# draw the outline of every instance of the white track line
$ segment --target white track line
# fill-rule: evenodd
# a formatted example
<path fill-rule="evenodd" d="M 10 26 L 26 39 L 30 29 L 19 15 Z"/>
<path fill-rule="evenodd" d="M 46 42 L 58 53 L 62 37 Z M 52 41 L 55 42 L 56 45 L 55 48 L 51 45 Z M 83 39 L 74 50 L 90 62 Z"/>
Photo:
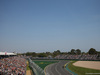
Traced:
<path fill-rule="evenodd" d="M 50 73 L 53 75 L 54 75 L 52 72 L 47 70 L 49 68 L 51 71 L 51 66 L 54 64 L 51 64 L 45 67 L 45 73 L 46 75 L 50 75 Z"/>
<path fill-rule="evenodd" d="M 57 69 L 57 63 L 55 67 L 56 73 L 57 71 L 59 75 L 61 75 L 61 74 Z"/>

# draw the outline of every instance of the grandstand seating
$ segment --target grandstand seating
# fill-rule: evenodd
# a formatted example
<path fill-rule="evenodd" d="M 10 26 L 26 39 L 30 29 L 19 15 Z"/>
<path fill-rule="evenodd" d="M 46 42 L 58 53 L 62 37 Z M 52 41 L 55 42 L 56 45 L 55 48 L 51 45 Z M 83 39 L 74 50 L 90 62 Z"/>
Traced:
<path fill-rule="evenodd" d="M 100 60 L 100 56 L 99 58 L 98 55 L 92 55 L 86 54 L 88 55 L 85 54 L 83 55 L 58 55 L 54 58 L 57 59 L 70 59 L 83 60 Z"/>
<path fill-rule="evenodd" d="M 23 58 L 16 56 L 12 57 L 11 57 L 0 59 L 0 75 L 26 75 L 26 60 Z"/>

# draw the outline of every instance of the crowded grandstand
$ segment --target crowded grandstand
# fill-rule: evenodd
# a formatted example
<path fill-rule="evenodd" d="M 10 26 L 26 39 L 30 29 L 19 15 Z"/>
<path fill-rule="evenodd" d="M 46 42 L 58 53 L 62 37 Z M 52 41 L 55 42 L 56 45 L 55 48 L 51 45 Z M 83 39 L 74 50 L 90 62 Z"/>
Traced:
<path fill-rule="evenodd" d="M 16 54 L 15 53 L 1 52 L 0 53 L 0 75 L 26 75 L 26 59 L 24 59 L 24 58 L 20 56 L 16 56 Z"/>
<path fill-rule="evenodd" d="M 71 59 L 76 60 L 74 59 L 79 60 L 100 60 L 100 59 L 99 55 L 92 55 L 86 54 L 88 55 L 85 54 L 83 55 L 58 55 L 54 58 L 59 59 Z"/>
<path fill-rule="evenodd" d="M 55 59 L 59 60 L 60 59 L 73 60 L 100 60 L 100 56 L 98 55 L 91 55 L 87 54 L 86 56 L 86 54 L 82 55 L 67 55 L 61 54 L 63 55 L 58 55 L 53 58 L 54 57 L 49 58 L 51 57 L 31 57 L 31 59 Z"/>

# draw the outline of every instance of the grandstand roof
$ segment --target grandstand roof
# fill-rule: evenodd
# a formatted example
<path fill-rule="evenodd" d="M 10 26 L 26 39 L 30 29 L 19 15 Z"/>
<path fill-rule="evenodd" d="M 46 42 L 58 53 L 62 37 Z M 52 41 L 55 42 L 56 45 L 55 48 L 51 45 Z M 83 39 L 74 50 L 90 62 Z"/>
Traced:
<path fill-rule="evenodd" d="M 0 55 L 16 55 L 16 53 L 12 53 L 6 52 L 0 52 Z"/>

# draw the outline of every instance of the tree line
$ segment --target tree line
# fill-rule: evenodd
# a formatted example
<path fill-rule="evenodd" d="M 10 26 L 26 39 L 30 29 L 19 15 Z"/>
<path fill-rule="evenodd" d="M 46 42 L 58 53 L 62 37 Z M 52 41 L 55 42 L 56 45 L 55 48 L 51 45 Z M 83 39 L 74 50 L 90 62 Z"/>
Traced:
<path fill-rule="evenodd" d="M 22 53 L 22 55 L 30 56 L 35 57 L 46 57 L 50 56 L 54 57 L 58 55 L 63 54 L 67 55 L 67 54 L 71 55 L 75 55 L 86 54 L 94 55 L 95 54 L 99 54 L 100 56 L 100 52 L 99 51 L 95 51 L 97 50 L 93 48 L 90 48 L 88 52 L 81 52 L 81 50 L 79 49 L 74 50 L 76 49 L 72 49 L 68 52 L 62 52 L 59 50 L 57 50 L 53 52 L 44 52 L 40 53 L 32 52 Z"/>

